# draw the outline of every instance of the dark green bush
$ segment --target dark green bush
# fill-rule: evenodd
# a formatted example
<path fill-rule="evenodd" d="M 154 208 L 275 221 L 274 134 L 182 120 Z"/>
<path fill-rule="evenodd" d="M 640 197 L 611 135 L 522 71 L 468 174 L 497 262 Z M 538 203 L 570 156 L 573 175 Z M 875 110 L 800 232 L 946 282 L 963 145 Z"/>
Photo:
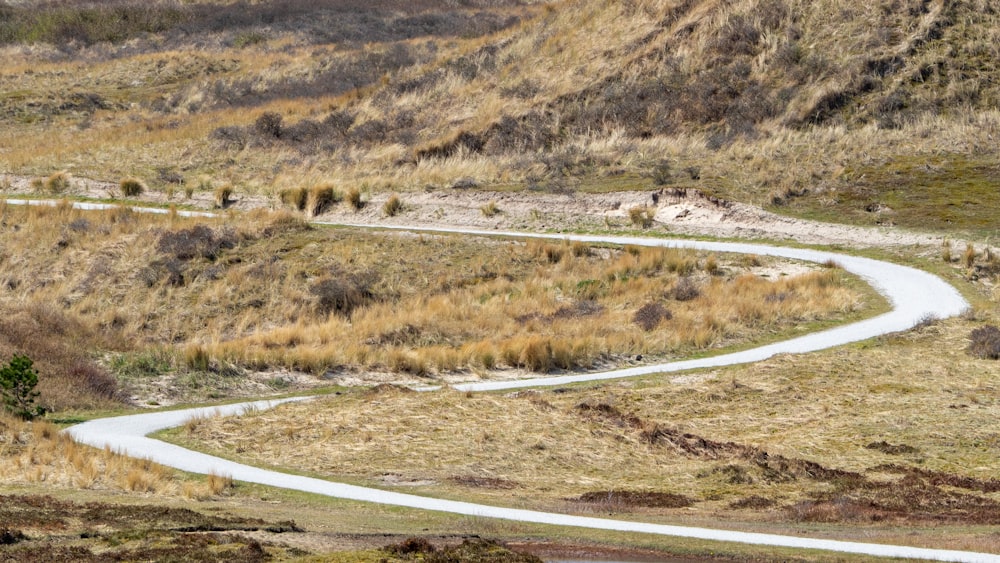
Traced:
<path fill-rule="evenodd" d="M 9 363 L 0 369 L 0 392 L 3 398 L 5 408 L 15 415 L 27 421 L 45 414 L 45 408 L 33 404 L 39 393 L 34 389 L 38 382 L 38 372 L 34 369 L 32 360 L 26 356 L 14 355 Z"/>

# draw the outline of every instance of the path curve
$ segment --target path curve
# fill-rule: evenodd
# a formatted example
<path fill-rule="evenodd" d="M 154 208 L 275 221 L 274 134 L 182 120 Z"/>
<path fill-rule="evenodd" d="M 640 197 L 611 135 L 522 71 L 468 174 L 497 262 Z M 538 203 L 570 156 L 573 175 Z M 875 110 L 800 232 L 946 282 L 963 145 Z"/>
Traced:
<path fill-rule="evenodd" d="M 970 552 L 832 540 L 636 522 L 516 509 L 424 497 L 327 481 L 258 468 L 190 450 L 147 437 L 151 433 L 183 424 L 193 417 L 220 415 L 227 416 L 309 398 L 293 398 L 96 419 L 66 429 L 76 441 L 99 448 L 108 447 L 127 455 L 146 458 L 163 465 L 194 473 L 227 475 L 236 480 L 302 491 L 338 498 L 459 514 L 524 522 L 650 534 L 781 547 L 824 550 L 865 555 L 951 561 L 1000 563 L 1000 555 Z M 659 373 L 756 362 L 781 353 L 807 353 L 908 329 L 925 318 L 945 318 L 962 313 L 969 306 L 956 289 L 937 277 L 917 269 L 871 259 L 828 252 L 753 244 L 613 236 L 545 234 L 467 229 L 437 229 L 406 226 L 342 225 L 347 227 L 372 228 L 518 238 L 538 238 L 599 243 L 667 247 L 774 256 L 821 263 L 832 261 L 868 282 L 889 301 L 893 310 L 877 317 L 748 350 L 706 358 L 579 375 L 455 385 L 460 390 L 485 391 L 623 378 Z M 105 209 L 117 206 L 76 202 L 73 207 L 84 209 Z M 157 213 L 164 210 L 136 209 Z M 51 205 L 31 201 L 30 205 Z M 212 216 L 203 212 L 189 215 Z M 9 203 L 26 203 L 12 199 Z"/>

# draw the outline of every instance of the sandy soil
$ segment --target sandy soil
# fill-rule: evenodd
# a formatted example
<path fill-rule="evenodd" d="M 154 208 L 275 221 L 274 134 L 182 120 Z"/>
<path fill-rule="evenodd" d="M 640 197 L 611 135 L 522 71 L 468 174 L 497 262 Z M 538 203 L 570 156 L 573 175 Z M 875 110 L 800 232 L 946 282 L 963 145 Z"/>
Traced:
<path fill-rule="evenodd" d="M 339 223 L 380 222 L 391 225 L 451 226 L 536 231 L 632 229 L 628 210 L 646 205 L 655 212 L 652 232 L 665 231 L 682 235 L 795 241 L 806 244 L 843 245 L 858 248 L 896 246 L 941 247 L 943 236 L 909 231 L 894 227 L 867 227 L 817 222 L 774 214 L 755 206 L 708 197 L 695 190 L 670 190 L 601 193 L 497 192 L 480 189 L 441 188 L 419 192 L 400 193 L 405 208 L 397 217 L 384 217 L 382 206 L 389 193 L 372 194 L 364 209 L 356 212 L 343 204 L 314 219 Z M 148 192 L 132 202 L 153 204 L 175 204 L 181 207 L 212 209 L 215 202 L 211 193 L 200 192 L 187 199 L 179 187 L 171 198 L 162 192 Z M 65 195 L 101 199 L 114 199 L 121 196 L 117 184 L 73 177 Z M 0 174 L 0 194 L 51 196 L 34 190 L 29 177 Z M 281 205 L 275 198 L 237 193 L 227 209 L 277 208 Z M 500 212 L 489 218 L 480 209 L 492 201 Z"/>

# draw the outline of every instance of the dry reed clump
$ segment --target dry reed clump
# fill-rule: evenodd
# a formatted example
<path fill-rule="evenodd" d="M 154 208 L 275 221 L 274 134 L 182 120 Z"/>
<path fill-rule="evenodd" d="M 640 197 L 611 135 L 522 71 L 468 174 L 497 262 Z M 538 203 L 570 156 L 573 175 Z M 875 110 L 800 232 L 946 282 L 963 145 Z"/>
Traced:
<path fill-rule="evenodd" d="M 645 229 L 650 227 L 653 225 L 655 216 L 655 211 L 647 206 L 637 206 L 629 209 L 629 218 L 632 224 Z"/>
<path fill-rule="evenodd" d="M 67 191 L 71 185 L 71 177 L 66 171 L 61 171 L 53 174 L 46 178 L 44 182 L 44 188 L 47 193 L 54 195 L 58 195 Z"/>
<path fill-rule="evenodd" d="M 362 193 L 360 189 L 356 187 L 352 187 L 345 193 L 345 199 L 354 211 L 359 211 L 364 207 L 365 203 L 362 198 Z"/>
<path fill-rule="evenodd" d="M 492 200 L 480 207 L 480 211 L 484 217 L 491 218 L 497 215 L 501 212 L 495 200 Z"/>
<path fill-rule="evenodd" d="M 215 189 L 213 193 L 215 207 L 220 209 L 228 207 L 232 201 L 232 198 L 235 193 L 235 190 L 233 186 L 229 184 L 225 184 Z"/>
<path fill-rule="evenodd" d="M 392 193 L 384 203 L 382 209 L 384 217 L 394 217 L 403 211 L 404 205 L 398 194 Z"/>
<path fill-rule="evenodd" d="M 132 177 L 122 179 L 119 185 L 119 189 L 124 197 L 137 197 L 143 194 L 148 189 L 142 180 Z"/>
<path fill-rule="evenodd" d="M 48 487 L 112 490 L 161 495 L 209 498 L 223 494 L 232 487 L 232 479 L 210 475 L 204 483 L 181 481 L 173 470 L 147 460 L 128 457 L 106 448 L 102 450 L 79 444 L 53 424 L 39 420 L 28 422 L 0 413 L 0 482 L 6 485 L 43 484 Z"/>
<path fill-rule="evenodd" d="M 286 189 L 279 192 L 279 200 L 290 207 L 307 213 L 311 218 L 328 211 L 345 197 L 331 184 L 319 184 L 308 188 L 303 187 Z"/>

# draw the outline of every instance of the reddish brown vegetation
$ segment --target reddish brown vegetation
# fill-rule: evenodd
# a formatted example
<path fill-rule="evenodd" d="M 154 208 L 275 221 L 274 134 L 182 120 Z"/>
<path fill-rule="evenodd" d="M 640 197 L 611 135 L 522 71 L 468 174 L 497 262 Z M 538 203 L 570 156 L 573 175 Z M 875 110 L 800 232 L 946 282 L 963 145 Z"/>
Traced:
<path fill-rule="evenodd" d="M 751 484 L 758 480 L 775 483 L 805 480 L 833 485 L 833 491 L 812 493 L 813 499 L 785 507 L 786 514 L 794 520 L 827 522 L 900 520 L 911 521 L 936 521 L 994 525 L 1000 523 L 1000 503 L 984 495 L 1000 491 L 1000 479 L 984 480 L 897 464 L 886 464 L 873 467 L 862 473 L 825 467 L 812 461 L 770 454 L 760 448 L 731 442 L 714 441 L 691 433 L 686 433 L 625 413 L 606 403 L 582 403 L 576 409 L 586 418 L 637 432 L 640 438 L 652 447 L 669 447 L 686 456 L 706 460 L 724 460 L 730 462 L 698 476 L 722 475 L 729 484 Z M 752 496 L 730 503 L 732 509 L 766 509 L 778 504 L 770 498 Z M 910 446 L 892 446 L 882 442 L 867 446 L 891 455 L 912 452 Z M 615 493 L 625 500 L 629 493 Z M 886 474 L 900 477 L 887 480 Z"/>

